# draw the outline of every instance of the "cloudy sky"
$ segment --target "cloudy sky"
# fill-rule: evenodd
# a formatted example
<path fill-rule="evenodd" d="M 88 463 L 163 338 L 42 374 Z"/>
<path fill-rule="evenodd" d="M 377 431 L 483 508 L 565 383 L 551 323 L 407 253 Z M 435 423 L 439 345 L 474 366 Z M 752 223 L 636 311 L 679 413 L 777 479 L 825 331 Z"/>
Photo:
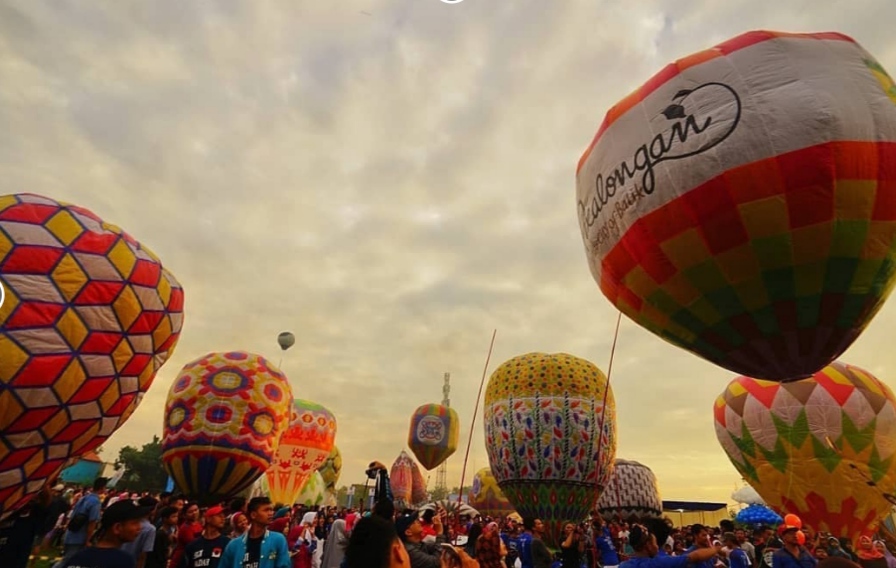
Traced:
<path fill-rule="evenodd" d="M 888 0 L 813 1 L 589 0 L 466 0 L 454 5 L 435 0 L 53 2 L 3 0 L 0 8 L 0 193 L 35 192 L 88 207 L 153 248 L 186 289 L 186 321 L 179 347 L 132 418 L 105 446 L 110 461 L 122 445 L 139 445 L 160 433 L 166 391 L 183 363 L 212 350 L 247 349 L 279 360 L 276 334 L 292 329 L 298 343 L 282 360 L 297 395 L 331 407 L 340 421 L 337 442 L 345 458 L 343 482 L 362 482 L 365 464 L 374 458 L 390 463 L 405 444 L 409 414 L 420 404 L 440 400 L 442 372 L 452 373 L 452 403 L 462 418 L 465 443 L 492 329 L 498 333 L 490 371 L 509 357 L 531 351 L 570 352 L 607 369 L 616 313 L 595 286 L 585 259 L 575 211 L 575 165 L 609 107 L 670 61 L 750 29 L 844 32 L 856 38 L 890 70 L 896 70 L 895 4 Z M 618 406 L 619 457 L 642 461 L 656 472 L 666 499 L 726 500 L 740 480 L 716 441 L 710 408 L 732 374 L 674 348 L 623 318 L 612 379 Z M 891 349 L 896 307 L 891 301 L 845 357 L 896 387 L 896 353 Z M 480 416 L 473 437 L 468 478 L 487 463 Z M 449 462 L 449 483 L 458 485 L 463 450 Z"/>

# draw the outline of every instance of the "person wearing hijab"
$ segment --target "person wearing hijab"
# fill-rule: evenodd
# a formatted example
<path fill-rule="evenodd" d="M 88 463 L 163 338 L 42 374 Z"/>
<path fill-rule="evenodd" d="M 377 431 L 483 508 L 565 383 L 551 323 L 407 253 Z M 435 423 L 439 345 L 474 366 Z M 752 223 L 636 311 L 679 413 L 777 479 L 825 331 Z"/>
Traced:
<path fill-rule="evenodd" d="M 249 521 L 245 514 L 241 512 L 235 512 L 230 519 L 230 524 L 233 529 L 230 538 L 233 539 L 241 537 L 249 527 Z"/>
<path fill-rule="evenodd" d="M 336 519 L 333 523 L 332 527 L 325 541 L 324 550 L 321 564 L 321 568 L 340 568 L 342 562 L 344 558 L 346 548 L 348 541 L 348 537 L 345 528 L 345 521 L 342 519 Z"/>
<path fill-rule="evenodd" d="M 890 551 L 883 540 L 875 540 L 873 543 L 874 547 L 878 550 L 883 554 L 887 561 L 888 568 L 896 568 L 896 558 Z"/>
<path fill-rule="evenodd" d="M 506 554 L 506 549 L 504 544 L 500 537 L 498 524 L 493 521 L 486 525 L 482 533 L 477 540 L 476 549 L 476 558 L 479 562 L 481 568 L 504 568 L 504 564 L 503 559 Z"/>
<path fill-rule="evenodd" d="M 858 558 L 858 564 L 864 568 L 888 568 L 888 562 L 883 552 L 874 546 L 871 538 L 867 536 L 860 536 L 858 543 L 858 548 L 856 551 Z"/>

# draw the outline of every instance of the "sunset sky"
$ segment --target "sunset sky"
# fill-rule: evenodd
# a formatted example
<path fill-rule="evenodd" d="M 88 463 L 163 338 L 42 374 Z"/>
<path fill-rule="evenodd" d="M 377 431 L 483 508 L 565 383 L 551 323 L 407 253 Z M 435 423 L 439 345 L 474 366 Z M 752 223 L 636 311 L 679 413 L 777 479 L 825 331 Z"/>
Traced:
<path fill-rule="evenodd" d="M 130 420 L 106 443 L 103 457 L 111 462 L 123 445 L 141 445 L 161 432 L 167 390 L 183 364 L 209 351 L 248 350 L 280 361 L 277 334 L 290 329 L 298 342 L 282 359 L 296 396 L 324 404 L 339 420 L 337 443 L 345 459 L 341 483 L 363 483 L 365 465 L 374 458 L 390 464 L 405 446 L 410 413 L 422 403 L 440 401 L 443 372 L 452 373 L 452 404 L 461 416 L 462 447 L 449 462 L 449 486 L 458 485 L 479 383 L 493 328 L 498 332 L 489 372 L 513 356 L 532 351 L 569 352 L 607 369 L 617 312 L 600 292 L 589 272 L 575 212 L 575 165 L 609 108 L 669 62 L 748 30 L 839 31 L 854 37 L 888 69 L 896 72 L 896 4 L 890 0 L 811 1 L 589 0 L 371 0 L 79 2 L 5 1 L 0 8 L 0 193 L 32 192 L 85 206 L 153 249 L 186 290 L 185 324 L 179 346 Z M 733 374 L 664 342 L 623 317 L 611 380 L 618 409 L 619 457 L 643 462 L 656 472 L 664 499 L 726 501 L 742 481 L 715 439 L 711 408 Z M 896 305 L 892 299 L 843 358 L 896 387 Z M 487 463 L 480 411 L 473 435 L 467 479 Z"/>

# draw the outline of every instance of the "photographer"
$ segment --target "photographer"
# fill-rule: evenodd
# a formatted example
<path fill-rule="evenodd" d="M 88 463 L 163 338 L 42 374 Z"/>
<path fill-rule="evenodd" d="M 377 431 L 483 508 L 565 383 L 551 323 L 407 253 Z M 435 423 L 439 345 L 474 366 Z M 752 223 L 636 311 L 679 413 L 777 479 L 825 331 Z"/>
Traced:
<path fill-rule="evenodd" d="M 445 511 L 440 507 L 432 520 L 437 533 L 436 543 L 423 543 L 423 528 L 417 511 L 411 510 L 406 511 L 395 520 L 395 527 L 397 532 L 404 545 L 410 559 L 410 568 L 440 568 L 441 564 L 442 549 L 440 545 L 447 542 L 443 522 L 446 516 Z"/>
<path fill-rule="evenodd" d="M 585 548 L 585 538 L 582 526 L 571 523 L 567 523 L 564 528 L 565 539 L 561 544 L 561 568 L 580 568 Z"/>

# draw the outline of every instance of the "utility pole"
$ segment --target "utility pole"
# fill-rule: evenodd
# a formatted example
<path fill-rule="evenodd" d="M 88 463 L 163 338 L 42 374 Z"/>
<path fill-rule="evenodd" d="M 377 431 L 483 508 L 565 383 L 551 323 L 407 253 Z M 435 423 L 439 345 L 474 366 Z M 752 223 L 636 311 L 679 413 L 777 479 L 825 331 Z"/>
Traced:
<path fill-rule="evenodd" d="M 436 477 L 436 483 L 435 490 L 439 493 L 447 496 L 448 492 L 447 483 L 447 460 L 438 466 Z M 443 378 L 443 385 L 442 389 L 443 395 L 442 405 L 450 408 L 450 373 L 445 371 Z"/>

